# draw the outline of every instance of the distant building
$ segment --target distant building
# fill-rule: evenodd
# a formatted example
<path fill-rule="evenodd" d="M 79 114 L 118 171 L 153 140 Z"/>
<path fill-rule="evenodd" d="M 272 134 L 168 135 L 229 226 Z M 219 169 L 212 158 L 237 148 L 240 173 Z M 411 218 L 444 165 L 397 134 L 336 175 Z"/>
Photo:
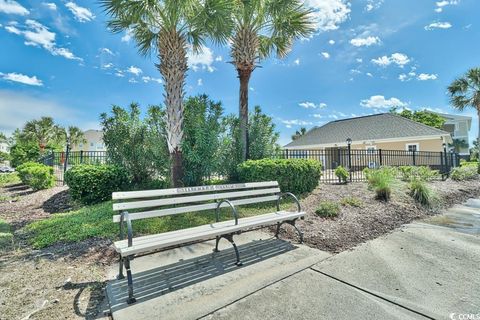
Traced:
<path fill-rule="evenodd" d="M 304 135 L 286 145 L 284 148 L 290 150 L 323 150 L 339 148 L 345 148 L 347 145 L 347 138 L 351 139 L 351 148 L 369 151 L 381 149 L 386 150 L 427 151 L 434 151 L 439 152 L 443 151 L 443 143 L 452 143 L 452 138 L 449 132 L 431 127 L 408 119 L 392 113 L 382 113 L 373 115 L 332 121 L 322 126 L 311 129 Z"/>
<path fill-rule="evenodd" d="M 88 130 L 83 133 L 87 142 L 85 143 L 81 143 L 77 145 L 73 145 L 71 148 L 72 151 L 106 151 L 106 149 L 105 145 L 103 141 L 103 131 L 99 130 Z"/>
<path fill-rule="evenodd" d="M 471 127 L 472 121 L 472 117 L 458 115 L 437 113 L 439 115 L 443 117 L 446 121 L 443 127 L 443 130 L 451 134 L 452 139 L 457 140 L 463 140 L 468 144 L 465 146 L 458 149 L 460 155 L 469 155 L 469 146 L 468 148 L 469 140 L 469 131 Z"/>
<path fill-rule="evenodd" d="M 5 142 L 0 142 L 0 152 L 2 152 L 9 153 L 10 151 L 9 145 Z"/>

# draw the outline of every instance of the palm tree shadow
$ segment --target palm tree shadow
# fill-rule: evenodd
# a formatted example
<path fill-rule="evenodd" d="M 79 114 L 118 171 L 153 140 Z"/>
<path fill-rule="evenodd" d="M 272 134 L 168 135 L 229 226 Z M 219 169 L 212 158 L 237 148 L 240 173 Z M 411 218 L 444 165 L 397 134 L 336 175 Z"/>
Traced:
<path fill-rule="evenodd" d="M 215 254 L 209 254 L 186 260 L 181 260 L 176 263 L 133 274 L 134 294 L 138 304 L 198 283 L 203 282 L 230 272 L 237 270 L 239 267 L 235 265 L 235 255 L 232 247 Z M 273 238 L 270 239 L 254 241 L 249 243 L 238 246 L 243 264 L 243 268 L 298 248 L 289 242 Z M 127 283 L 126 279 L 110 281 L 107 285 L 107 296 L 112 313 L 128 307 L 126 301 L 128 297 Z"/>

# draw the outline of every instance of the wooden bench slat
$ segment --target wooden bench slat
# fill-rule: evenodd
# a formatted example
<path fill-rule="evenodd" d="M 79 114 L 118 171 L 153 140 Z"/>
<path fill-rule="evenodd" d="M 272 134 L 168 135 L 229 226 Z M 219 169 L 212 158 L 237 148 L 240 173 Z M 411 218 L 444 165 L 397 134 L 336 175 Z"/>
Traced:
<path fill-rule="evenodd" d="M 156 207 L 168 205 L 180 204 L 196 202 L 218 200 L 260 195 L 279 193 L 281 189 L 277 188 L 259 189 L 253 190 L 232 192 L 209 194 L 204 195 L 186 196 L 180 197 L 151 200 L 137 201 L 121 203 L 117 203 L 113 204 L 113 210 L 115 211 L 135 209 L 152 207 Z"/>
<path fill-rule="evenodd" d="M 224 191 L 241 189 L 274 187 L 278 186 L 278 181 L 268 181 L 266 182 L 258 182 L 246 183 L 234 184 L 214 185 L 194 187 L 163 189 L 154 190 L 136 191 L 116 192 L 112 193 L 112 200 L 121 200 L 136 199 L 157 197 L 164 196 L 180 195 L 185 194 L 200 193 L 216 191 Z"/>
<path fill-rule="evenodd" d="M 156 210 L 131 213 L 130 212 L 129 216 L 132 221 L 134 220 L 150 218 L 159 217 L 178 214 L 184 213 L 201 211 L 208 210 L 213 210 L 217 208 L 218 203 L 208 203 L 206 204 L 194 205 L 188 206 Z M 252 198 L 235 200 L 231 201 L 234 206 L 249 204 L 267 202 L 274 201 L 279 197 L 275 195 L 273 196 L 269 196 Z M 120 222 L 120 215 L 114 215 L 113 218 L 113 222 L 117 223 Z M 228 203 L 222 203 L 221 208 L 229 207 Z"/>
<path fill-rule="evenodd" d="M 304 216 L 306 212 L 283 212 L 261 215 L 252 217 L 244 218 L 238 220 L 238 226 L 231 221 L 227 221 L 203 226 L 195 228 L 190 228 L 183 232 L 175 231 L 161 234 L 157 236 L 148 236 L 144 240 L 140 240 L 144 237 L 134 238 L 133 247 L 128 247 L 125 240 L 114 242 L 115 249 L 124 256 L 141 253 L 194 241 L 205 240 L 220 235 L 227 234 L 242 230 L 259 226 L 273 225 L 280 221 L 290 220 Z"/>

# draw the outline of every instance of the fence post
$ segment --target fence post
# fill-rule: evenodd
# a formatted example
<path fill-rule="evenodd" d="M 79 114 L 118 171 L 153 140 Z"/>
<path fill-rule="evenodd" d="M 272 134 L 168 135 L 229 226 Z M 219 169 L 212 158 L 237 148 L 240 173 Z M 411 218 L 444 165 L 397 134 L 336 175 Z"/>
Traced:
<path fill-rule="evenodd" d="M 67 170 L 69 158 L 70 148 L 70 144 L 68 140 L 67 142 L 66 149 L 66 153 L 65 158 L 63 172 L 63 178 L 62 176 L 63 185 L 65 185 L 65 181 L 64 176 L 65 178 L 65 173 Z"/>
<path fill-rule="evenodd" d="M 289 157 L 289 149 L 285 149 L 285 159 L 288 159 Z"/>
<path fill-rule="evenodd" d="M 349 177 L 351 183 L 352 181 L 352 170 L 351 165 L 352 167 L 351 158 L 351 143 L 347 140 L 348 147 L 347 151 L 348 149 L 348 163 Z"/>
<path fill-rule="evenodd" d="M 382 166 L 383 166 L 383 160 L 382 153 L 382 149 L 380 149 L 378 150 L 379 158 L 379 165 Z"/>
<path fill-rule="evenodd" d="M 83 164 L 83 150 L 81 150 L 80 153 L 80 164 Z"/>
<path fill-rule="evenodd" d="M 412 156 L 413 166 L 417 165 L 416 164 L 416 152 L 415 149 L 412 153 Z"/>

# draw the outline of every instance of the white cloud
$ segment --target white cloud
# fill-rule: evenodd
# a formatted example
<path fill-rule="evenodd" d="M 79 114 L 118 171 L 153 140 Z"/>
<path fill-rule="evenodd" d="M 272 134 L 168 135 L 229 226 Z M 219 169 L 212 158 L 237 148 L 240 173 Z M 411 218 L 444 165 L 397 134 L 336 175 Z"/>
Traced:
<path fill-rule="evenodd" d="M 138 82 L 135 78 L 131 78 L 127 81 L 130 83 L 138 83 Z"/>
<path fill-rule="evenodd" d="M 373 10 L 379 9 L 383 3 L 385 1 L 383 0 L 368 0 L 366 5 L 365 7 L 365 11 L 369 12 Z"/>
<path fill-rule="evenodd" d="M 43 86 L 43 82 L 35 76 L 31 77 L 23 74 L 17 73 L 10 73 L 4 74 L 0 72 L 0 77 L 5 80 L 15 82 L 33 86 Z"/>
<path fill-rule="evenodd" d="M 305 4 L 313 9 L 312 15 L 315 22 L 316 27 L 317 31 L 321 32 L 325 31 L 334 30 L 338 29 L 340 24 L 346 21 L 349 17 L 351 11 L 349 2 L 345 0 L 307 0 Z"/>
<path fill-rule="evenodd" d="M 65 5 L 71 12 L 76 20 L 83 23 L 83 22 L 87 22 L 92 21 L 95 17 L 95 15 L 88 9 L 84 7 L 79 6 L 75 3 L 71 1 L 65 4 Z"/>
<path fill-rule="evenodd" d="M 361 58 L 356 58 L 356 62 L 358 63 L 362 63 L 363 61 L 363 59 Z"/>
<path fill-rule="evenodd" d="M 300 59 L 298 58 L 296 59 L 295 59 L 293 63 L 295 64 L 293 65 L 298 65 L 296 66 L 300 65 Z"/>
<path fill-rule="evenodd" d="M 220 55 L 216 57 L 215 60 L 215 61 L 220 62 L 223 60 L 223 57 Z"/>
<path fill-rule="evenodd" d="M 0 12 L 7 14 L 25 15 L 29 15 L 29 10 L 28 10 L 17 2 L 12 0 L 0 0 Z"/>
<path fill-rule="evenodd" d="M 197 81 L 197 85 L 199 86 L 203 86 L 203 81 L 200 77 Z"/>
<path fill-rule="evenodd" d="M 373 77 L 372 73 L 368 72 L 365 74 L 370 77 Z"/>
<path fill-rule="evenodd" d="M 312 102 L 308 101 L 304 101 L 304 102 L 299 103 L 299 107 L 300 106 L 306 109 L 323 109 L 327 107 L 327 104 L 322 102 L 323 103 L 319 103 L 318 105 Z"/>
<path fill-rule="evenodd" d="M 437 74 L 430 74 L 422 73 L 418 75 L 417 79 L 421 81 L 434 80 L 436 80 L 438 78 Z"/>
<path fill-rule="evenodd" d="M 82 59 L 74 55 L 69 49 L 58 47 L 57 46 L 55 41 L 56 35 L 54 32 L 49 31 L 49 29 L 37 21 L 28 19 L 22 29 L 19 29 L 16 24 L 12 24 L 5 27 L 8 32 L 18 35 L 22 35 L 25 39 L 24 44 L 29 46 L 42 47 L 48 51 L 53 55 L 58 56 L 62 56 L 68 59 L 75 60 L 83 61 Z"/>
<path fill-rule="evenodd" d="M 288 128 L 292 128 L 292 126 L 304 126 L 313 125 L 313 123 L 309 121 L 306 121 L 297 119 L 294 119 L 290 120 L 281 120 L 282 123 Z"/>
<path fill-rule="evenodd" d="M 357 38 L 351 39 L 350 43 L 354 46 L 358 47 L 363 46 L 369 46 L 381 43 L 379 37 L 369 36 L 365 38 Z"/>
<path fill-rule="evenodd" d="M 53 11 L 56 11 L 57 9 L 57 7 L 55 3 L 50 3 L 44 2 L 41 4 L 45 6 L 49 9 Z"/>
<path fill-rule="evenodd" d="M 446 0 L 442 0 L 444 1 L 440 1 L 436 2 L 436 5 L 435 12 L 440 13 L 443 11 L 443 7 L 450 5 L 458 5 L 460 2 L 460 0 L 452 0 L 448 1 Z"/>
<path fill-rule="evenodd" d="M 125 34 L 121 39 L 122 42 L 129 42 L 131 39 L 133 35 L 133 31 L 131 29 L 127 29 L 125 32 Z"/>
<path fill-rule="evenodd" d="M 98 50 L 102 53 L 108 54 L 109 55 L 113 55 L 111 56 L 115 55 L 111 50 L 105 47 L 106 48 L 101 48 Z"/>
<path fill-rule="evenodd" d="M 403 81 L 408 81 L 409 79 L 408 75 L 403 73 L 399 75 L 398 78 L 400 81 L 405 82 Z"/>
<path fill-rule="evenodd" d="M 394 53 L 390 56 L 383 56 L 376 59 L 372 59 L 371 62 L 375 64 L 380 66 L 385 67 L 393 63 L 400 67 L 402 67 L 410 62 L 410 60 L 408 56 L 404 54 L 400 53 Z"/>
<path fill-rule="evenodd" d="M 142 79 L 142 80 L 144 83 L 155 82 L 159 84 L 163 83 L 161 78 L 155 78 L 147 76 L 143 76 Z"/>
<path fill-rule="evenodd" d="M 130 66 L 126 71 L 137 76 L 141 74 L 143 71 L 139 68 L 134 66 Z"/>
<path fill-rule="evenodd" d="M 430 30 L 439 29 L 448 29 L 452 27 L 452 24 L 449 22 L 434 22 L 424 27 L 424 29 L 430 31 Z"/>
<path fill-rule="evenodd" d="M 379 109 L 384 108 L 399 107 L 403 107 L 407 106 L 407 103 L 403 102 L 397 98 L 393 97 L 389 99 L 385 99 L 385 97 L 381 95 L 375 95 L 368 98 L 370 99 L 365 99 L 361 101 L 360 105 L 367 108 L 374 108 Z"/>
<path fill-rule="evenodd" d="M 327 42 L 331 45 L 334 45 L 335 44 L 335 40 L 329 40 L 329 42 Z"/>
<path fill-rule="evenodd" d="M 102 64 L 101 69 L 109 69 L 113 67 L 114 66 L 113 63 L 104 63 L 106 64 Z"/>
<path fill-rule="evenodd" d="M 189 67 L 194 71 L 205 70 L 212 72 L 215 70 L 213 66 L 214 57 L 213 52 L 210 48 L 203 46 L 199 50 L 196 54 L 192 49 L 188 50 L 187 55 Z"/>
<path fill-rule="evenodd" d="M 320 119 L 324 117 L 323 115 L 319 114 L 314 114 L 312 115 L 315 119 L 316 118 Z"/>
<path fill-rule="evenodd" d="M 327 52 L 321 52 L 321 54 L 325 59 L 329 59 L 330 58 L 330 54 Z"/>
<path fill-rule="evenodd" d="M 116 70 L 115 74 L 114 75 L 118 77 L 123 77 L 121 78 L 125 77 L 125 75 L 123 71 L 121 70 Z"/>

